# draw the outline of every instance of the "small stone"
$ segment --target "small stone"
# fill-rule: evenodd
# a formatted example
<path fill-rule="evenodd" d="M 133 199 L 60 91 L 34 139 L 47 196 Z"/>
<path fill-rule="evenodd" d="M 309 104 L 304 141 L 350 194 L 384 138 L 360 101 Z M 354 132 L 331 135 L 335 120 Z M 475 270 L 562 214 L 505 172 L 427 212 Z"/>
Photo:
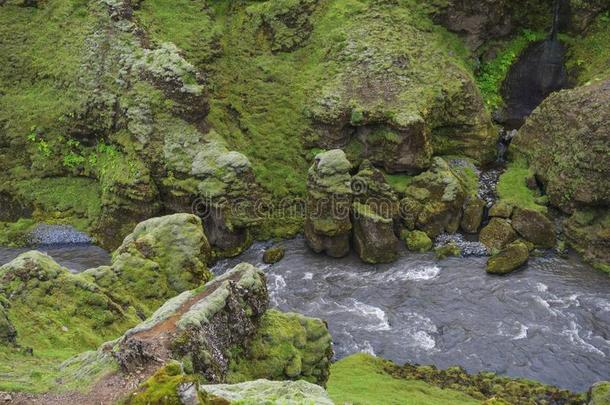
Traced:
<path fill-rule="evenodd" d="M 61 329 L 63 332 L 67 332 L 69 331 L 68 327 L 64 326 L 62 326 Z"/>
<path fill-rule="evenodd" d="M 263 262 L 267 264 L 273 264 L 278 262 L 284 257 L 285 251 L 283 247 L 281 246 L 275 246 L 266 250 L 263 255 Z"/>

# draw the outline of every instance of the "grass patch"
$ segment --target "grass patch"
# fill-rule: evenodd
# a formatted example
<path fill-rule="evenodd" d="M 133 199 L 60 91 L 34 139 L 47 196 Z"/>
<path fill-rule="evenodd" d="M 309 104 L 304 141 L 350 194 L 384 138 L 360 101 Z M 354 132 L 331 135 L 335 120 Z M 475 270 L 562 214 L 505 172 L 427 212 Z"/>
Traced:
<path fill-rule="evenodd" d="M 401 194 L 404 194 L 411 183 L 414 176 L 410 176 L 405 174 L 390 174 L 384 173 L 384 176 L 389 185 L 397 192 Z"/>
<path fill-rule="evenodd" d="M 329 394 L 332 400 L 338 404 L 350 403 L 356 405 L 394 404 L 399 405 L 425 405 L 476 404 L 481 403 L 463 393 L 453 390 L 439 388 L 421 381 L 398 379 L 388 374 L 384 369 L 386 361 L 363 353 L 359 353 L 340 360 L 331 366 L 331 374 L 327 388 Z"/>
<path fill-rule="evenodd" d="M 0 246 L 17 247 L 22 247 L 28 245 L 28 235 L 33 230 L 37 223 L 35 220 L 22 218 L 15 222 L 0 222 Z"/>
<path fill-rule="evenodd" d="M 545 213 L 547 208 L 536 203 L 535 199 L 541 196 L 538 193 L 528 188 L 525 180 L 532 175 L 526 164 L 522 161 L 516 161 L 509 164 L 506 171 L 501 175 L 497 185 L 497 192 L 499 197 L 502 201 L 517 207 L 530 209 Z"/>

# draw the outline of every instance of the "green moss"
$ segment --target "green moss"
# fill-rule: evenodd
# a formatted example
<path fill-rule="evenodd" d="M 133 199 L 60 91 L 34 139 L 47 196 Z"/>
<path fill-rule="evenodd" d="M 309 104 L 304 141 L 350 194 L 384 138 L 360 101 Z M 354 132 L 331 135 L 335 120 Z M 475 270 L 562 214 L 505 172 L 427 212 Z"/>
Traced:
<path fill-rule="evenodd" d="M 195 378 L 183 375 L 181 365 L 175 362 L 171 362 L 166 365 L 155 372 L 156 373 L 143 383 L 139 390 L 126 398 L 124 403 L 131 405 L 168 404 L 178 404 L 182 403 L 177 390 L 181 384 L 195 383 Z"/>
<path fill-rule="evenodd" d="M 436 248 L 435 248 L 434 252 L 435 252 L 437 259 L 441 260 L 451 256 L 460 257 L 462 253 L 461 249 L 455 242 L 451 242 L 447 244 Z"/>
<path fill-rule="evenodd" d="M 478 404 L 480 402 L 465 394 L 451 389 L 441 389 L 421 381 L 395 378 L 384 370 L 389 362 L 361 353 L 345 358 L 333 364 L 331 368 L 331 374 L 327 389 L 332 400 L 337 404 L 350 403 L 361 405 L 393 404 L 412 405 Z"/>
<path fill-rule="evenodd" d="M 405 243 L 407 247 L 410 251 L 419 252 L 424 252 L 429 251 L 432 247 L 433 243 L 432 241 L 425 232 L 419 231 L 403 231 L 401 234 L 401 238 Z"/>
<path fill-rule="evenodd" d="M 503 105 L 502 97 L 500 92 L 502 84 L 506 77 L 512 64 L 516 61 L 519 56 L 531 43 L 544 39 L 547 33 L 542 32 L 535 32 L 528 30 L 523 30 L 520 34 L 504 45 L 503 49 L 499 50 L 496 57 L 482 65 L 476 79 L 478 85 L 486 105 L 489 110 L 494 110 Z"/>
<path fill-rule="evenodd" d="M 0 222 L 0 246 L 17 247 L 21 247 L 26 246 L 29 242 L 28 238 L 29 234 L 35 227 L 37 223 L 35 220 L 29 219 L 20 219 L 15 222 Z"/>
<path fill-rule="evenodd" d="M 404 194 L 411 183 L 413 177 L 405 174 L 390 174 L 384 173 L 385 178 L 387 182 L 395 191 L 399 193 Z"/>
<path fill-rule="evenodd" d="M 568 52 L 566 64 L 568 68 L 576 78 L 577 84 L 581 85 L 592 81 L 605 79 L 610 76 L 610 30 L 607 29 L 610 22 L 610 11 L 599 15 L 583 35 L 579 37 L 561 37 L 568 46 Z"/>
<path fill-rule="evenodd" d="M 528 188 L 525 180 L 532 175 L 526 164 L 523 161 L 519 160 L 509 164 L 505 172 L 501 175 L 497 185 L 497 192 L 499 197 L 502 202 L 516 207 L 530 209 L 544 213 L 547 213 L 547 208 L 536 203 L 536 198 L 541 196 Z"/>
<path fill-rule="evenodd" d="M 328 369 L 332 355 L 331 338 L 324 322 L 318 319 L 304 317 L 300 314 L 284 313 L 274 310 L 268 310 L 261 319 L 259 327 L 255 336 L 246 352 L 236 351 L 230 365 L 230 373 L 226 380 L 232 383 L 263 378 L 274 380 L 297 379 L 302 379 L 319 384 L 324 385 L 328 377 Z"/>

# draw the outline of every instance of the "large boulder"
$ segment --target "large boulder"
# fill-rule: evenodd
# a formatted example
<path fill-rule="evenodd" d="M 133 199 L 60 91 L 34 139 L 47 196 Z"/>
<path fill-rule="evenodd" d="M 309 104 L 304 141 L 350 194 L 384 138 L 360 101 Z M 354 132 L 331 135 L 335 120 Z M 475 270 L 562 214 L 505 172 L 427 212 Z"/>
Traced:
<path fill-rule="evenodd" d="M 318 253 L 323 252 L 333 257 L 341 257 L 346 255 L 349 251 L 350 246 L 349 242 L 352 226 L 350 218 L 350 210 L 352 202 L 352 192 L 350 183 L 351 177 L 349 173 L 351 166 L 343 151 L 337 149 L 318 154 L 315 158 L 315 162 L 309 170 L 308 179 L 308 189 L 307 210 L 304 228 L 306 240 L 311 248 Z"/>
<path fill-rule="evenodd" d="M 480 227 L 481 223 L 483 219 L 484 211 L 486 204 L 481 198 L 475 197 L 468 197 L 466 201 L 464 206 L 463 215 L 460 226 L 463 231 L 467 233 L 477 233 Z"/>
<path fill-rule="evenodd" d="M 443 233 L 455 233 L 459 228 L 462 217 L 462 211 L 467 193 L 460 179 L 452 170 L 447 162 L 439 157 L 435 157 L 431 169 L 415 177 L 406 191 L 406 197 L 401 200 L 401 217 L 405 226 L 411 230 L 415 228 L 426 232 L 431 238 Z"/>
<path fill-rule="evenodd" d="M 354 193 L 354 202 L 352 206 L 353 240 L 355 250 L 363 261 L 369 263 L 386 263 L 394 261 L 398 256 L 399 240 L 394 231 L 398 222 L 399 212 L 399 201 L 391 186 L 386 181 L 384 175 L 367 161 L 361 164 L 358 174 L 352 178 L 352 186 Z"/>
<path fill-rule="evenodd" d="M 555 228 L 552 222 L 543 214 L 535 210 L 517 208 L 512 216 L 512 226 L 518 234 L 527 240 L 533 243 L 538 247 L 545 248 L 550 248 L 554 247 L 556 243 Z"/>
<path fill-rule="evenodd" d="M 484 244 L 489 250 L 498 250 L 503 248 L 508 244 L 516 240 L 518 236 L 508 220 L 495 217 L 481 230 L 479 237 L 480 242 Z"/>
<path fill-rule="evenodd" d="M 500 275 L 509 273 L 517 269 L 526 263 L 529 257 L 529 250 L 526 244 L 520 241 L 517 241 L 510 244 L 504 248 L 497 254 L 488 259 L 486 267 L 486 271 L 491 274 L 498 274 Z"/>
<path fill-rule="evenodd" d="M 537 179 L 542 183 L 551 204 L 567 212 L 572 212 L 574 208 L 586 206 L 609 206 L 610 202 L 610 157 L 607 152 L 610 148 L 610 89 L 610 80 L 555 93 L 549 96 L 531 115 L 515 137 L 511 145 L 511 152 L 526 158 Z"/>

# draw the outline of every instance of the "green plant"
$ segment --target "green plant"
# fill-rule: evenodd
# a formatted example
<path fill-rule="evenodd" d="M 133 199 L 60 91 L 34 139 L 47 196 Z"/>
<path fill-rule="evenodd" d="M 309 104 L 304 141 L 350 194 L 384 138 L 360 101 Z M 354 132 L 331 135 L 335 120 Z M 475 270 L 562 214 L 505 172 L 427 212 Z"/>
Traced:
<path fill-rule="evenodd" d="M 495 110 L 503 105 L 503 100 L 500 93 L 502 84 L 506 77 L 510 68 L 524 50 L 532 43 L 544 39 L 545 34 L 541 32 L 536 32 L 529 30 L 523 30 L 520 34 L 505 45 L 504 49 L 499 52 L 495 58 L 487 62 L 482 65 L 479 73 L 476 77 L 476 81 L 483 97 L 486 107 L 490 110 Z"/>

